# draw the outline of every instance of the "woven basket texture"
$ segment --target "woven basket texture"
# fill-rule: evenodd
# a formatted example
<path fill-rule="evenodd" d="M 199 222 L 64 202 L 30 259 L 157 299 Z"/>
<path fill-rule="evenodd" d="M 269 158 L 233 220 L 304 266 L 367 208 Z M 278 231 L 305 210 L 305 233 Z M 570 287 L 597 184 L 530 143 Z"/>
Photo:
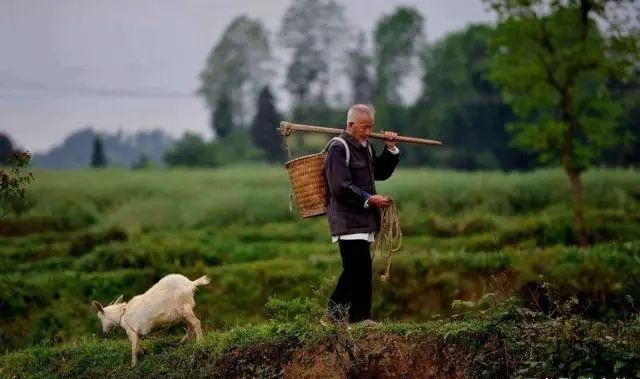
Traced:
<path fill-rule="evenodd" d="M 309 155 L 288 161 L 285 165 L 290 177 L 293 194 L 300 213 L 301 217 L 306 218 L 322 215 L 326 213 L 326 190 L 322 167 L 326 153 L 323 152 L 315 154 Z"/>

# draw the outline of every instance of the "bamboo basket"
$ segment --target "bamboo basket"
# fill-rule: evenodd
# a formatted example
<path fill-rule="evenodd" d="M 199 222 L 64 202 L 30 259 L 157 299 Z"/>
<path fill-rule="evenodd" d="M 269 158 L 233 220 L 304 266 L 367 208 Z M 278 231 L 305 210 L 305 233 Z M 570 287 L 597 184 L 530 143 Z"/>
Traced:
<path fill-rule="evenodd" d="M 309 155 L 294 159 L 284 163 L 289 174 L 292 193 L 299 210 L 301 217 L 308 218 L 322 215 L 326 213 L 326 187 L 323 172 L 323 166 L 326 153 L 323 149 L 323 152 Z"/>
<path fill-rule="evenodd" d="M 326 185 L 323 174 L 323 166 L 328 145 L 326 145 L 322 152 L 305 156 L 285 162 L 285 166 L 289 174 L 290 178 L 292 193 L 298 206 L 300 214 L 303 218 L 307 218 L 322 215 L 326 213 L 327 199 L 327 194 Z M 286 142 L 286 137 L 296 130 L 338 135 L 345 131 L 341 129 L 329 128 L 298 124 L 282 121 L 278 129 L 284 138 L 284 144 L 290 158 L 291 155 Z M 415 143 L 425 145 L 443 145 L 440 141 L 409 137 L 397 136 L 395 140 L 403 142 Z M 379 133 L 372 133 L 369 138 L 387 139 L 386 135 Z"/>

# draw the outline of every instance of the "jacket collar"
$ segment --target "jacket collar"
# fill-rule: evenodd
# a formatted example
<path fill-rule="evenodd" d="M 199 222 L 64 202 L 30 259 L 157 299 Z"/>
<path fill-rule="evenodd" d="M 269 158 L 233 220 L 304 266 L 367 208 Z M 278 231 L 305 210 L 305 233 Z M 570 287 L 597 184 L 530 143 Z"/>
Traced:
<path fill-rule="evenodd" d="M 347 130 L 343 131 L 340 137 L 344 139 L 351 145 L 356 148 L 363 149 L 364 147 L 350 134 L 345 131 Z M 371 142 L 366 142 L 369 143 Z"/>

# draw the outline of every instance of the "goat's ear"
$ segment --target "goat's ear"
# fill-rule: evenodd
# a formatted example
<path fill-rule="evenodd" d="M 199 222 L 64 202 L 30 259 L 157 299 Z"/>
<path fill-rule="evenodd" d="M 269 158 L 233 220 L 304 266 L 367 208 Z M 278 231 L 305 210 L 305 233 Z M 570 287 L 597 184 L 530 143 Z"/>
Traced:
<path fill-rule="evenodd" d="M 97 301 L 92 301 L 92 305 L 93 305 L 97 312 L 102 313 L 104 313 L 104 311 L 103 307 L 101 303 Z"/>
<path fill-rule="evenodd" d="M 119 304 L 123 302 L 123 295 L 121 294 L 114 302 L 114 304 Z"/>

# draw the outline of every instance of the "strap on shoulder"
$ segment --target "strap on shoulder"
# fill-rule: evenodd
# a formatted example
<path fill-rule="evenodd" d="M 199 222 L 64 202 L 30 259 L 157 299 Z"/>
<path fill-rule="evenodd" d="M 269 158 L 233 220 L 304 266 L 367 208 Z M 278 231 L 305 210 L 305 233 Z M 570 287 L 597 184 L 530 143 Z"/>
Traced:
<path fill-rule="evenodd" d="M 347 143 L 343 138 L 339 137 L 333 137 L 327 144 L 324 150 L 324 151 L 328 151 L 329 147 L 336 141 L 340 141 L 344 146 L 346 153 L 346 164 L 348 167 L 350 160 L 350 151 L 348 147 Z"/>

